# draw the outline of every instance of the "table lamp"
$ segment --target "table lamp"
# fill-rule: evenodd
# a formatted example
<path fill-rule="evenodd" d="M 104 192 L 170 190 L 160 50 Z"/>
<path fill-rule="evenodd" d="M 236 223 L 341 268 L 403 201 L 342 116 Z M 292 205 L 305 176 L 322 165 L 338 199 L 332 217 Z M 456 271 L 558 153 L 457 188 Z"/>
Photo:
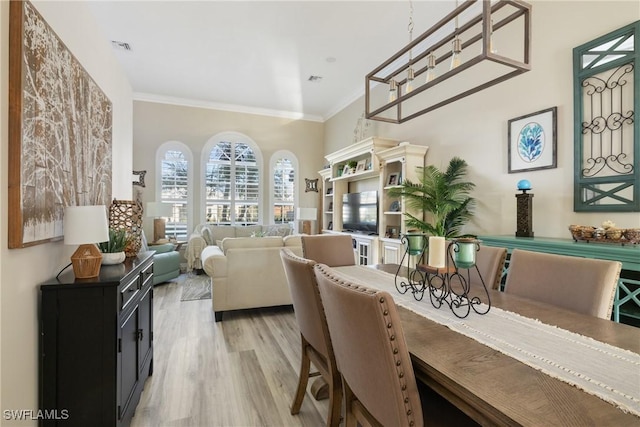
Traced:
<path fill-rule="evenodd" d="M 81 279 L 97 277 L 99 275 L 102 257 L 101 253 L 95 244 L 109 240 L 108 225 L 105 205 L 91 205 L 89 206 L 69 206 L 65 208 L 63 223 L 64 239 L 64 243 L 68 245 L 80 245 L 76 251 L 71 255 L 71 261 L 75 277 Z"/>
<path fill-rule="evenodd" d="M 298 221 L 302 221 L 302 233 L 307 234 L 311 234 L 311 221 L 317 220 L 317 208 L 305 208 L 297 207 L 297 213 L 296 218 Z"/>
<path fill-rule="evenodd" d="M 165 224 L 166 226 L 165 218 L 172 216 L 172 205 L 168 203 L 158 202 L 147 202 L 146 207 L 146 216 L 154 218 L 154 227 L 153 242 L 157 242 L 161 239 L 165 239 L 166 237 Z"/>

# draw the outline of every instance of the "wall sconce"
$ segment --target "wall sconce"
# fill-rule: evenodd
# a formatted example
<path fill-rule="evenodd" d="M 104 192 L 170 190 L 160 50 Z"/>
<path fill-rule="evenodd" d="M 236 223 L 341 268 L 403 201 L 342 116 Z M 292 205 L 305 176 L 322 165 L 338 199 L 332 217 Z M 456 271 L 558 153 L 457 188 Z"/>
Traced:
<path fill-rule="evenodd" d="M 481 0 L 481 5 L 473 6 L 479 0 L 467 0 L 366 76 L 365 99 L 366 106 L 365 113 L 366 118 L 391 123 L 402 123 L 526 72 L 530 70 L 531 5 L 519 0 L 500 0 L 492 4 L 490 0 Z M 496 48 L 496 35 L 501 36 L 500 54 Z M 481 9 L 477 15 L 467 18 L 476 9 Z M 412 90 L 407 90 L 408 83 L 412 85 Z"/>

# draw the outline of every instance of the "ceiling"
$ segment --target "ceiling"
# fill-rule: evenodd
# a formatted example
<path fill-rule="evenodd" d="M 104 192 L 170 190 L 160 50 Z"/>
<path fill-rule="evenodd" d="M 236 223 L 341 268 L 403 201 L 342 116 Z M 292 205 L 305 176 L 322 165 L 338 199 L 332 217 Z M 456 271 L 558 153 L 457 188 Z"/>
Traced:
<path fill-rule="evenodd" d="M 129 43 L 131 51 L 113 49 L 131 83 L 135 99 L 204 106 L 216 108 L 322 121 L 327 119 L 364 93 L 365 75 L 408 43 L 409 1 L 127 1 L 89 1 L 88 6 L 108 40 Z M 427 1 L 413 1 L 414 38 L 454 8 L 455 0 Z M 322 77 L 317 81 L 309 81 L 310 76 Z"/>

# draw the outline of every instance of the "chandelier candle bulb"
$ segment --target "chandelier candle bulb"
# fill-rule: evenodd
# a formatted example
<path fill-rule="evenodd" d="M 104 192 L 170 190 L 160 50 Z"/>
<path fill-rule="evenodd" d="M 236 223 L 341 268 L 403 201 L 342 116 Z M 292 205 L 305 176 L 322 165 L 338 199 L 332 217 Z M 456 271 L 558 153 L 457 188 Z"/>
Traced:
<path fill-rule="evenodd" d="M 428 262 L 429 266 L 437 268 L 445 268 L 445 238 L 441 236 L 430 236 L 429 239 Z"/>

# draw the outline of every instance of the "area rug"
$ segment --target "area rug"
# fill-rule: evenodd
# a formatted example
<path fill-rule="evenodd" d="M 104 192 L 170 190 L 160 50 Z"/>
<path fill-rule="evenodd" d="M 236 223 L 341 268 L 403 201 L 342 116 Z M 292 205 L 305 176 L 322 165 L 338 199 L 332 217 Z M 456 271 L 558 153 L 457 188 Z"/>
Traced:
<path fill-rule="evenodd" d="M 181 301 L 189 301 L 205 299 L 211 299 L 211 281 L 208 275 L 200 275 L 188 274 L 184 280 L 180 285 L 182 288 Z"/>

